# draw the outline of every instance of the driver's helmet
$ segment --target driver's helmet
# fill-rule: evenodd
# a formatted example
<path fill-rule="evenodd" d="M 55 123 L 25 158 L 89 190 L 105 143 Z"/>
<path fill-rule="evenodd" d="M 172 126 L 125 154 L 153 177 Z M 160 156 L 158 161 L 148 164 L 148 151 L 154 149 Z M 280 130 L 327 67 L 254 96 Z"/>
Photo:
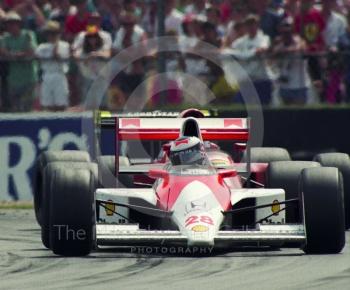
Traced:
<path fill-rule="evenodd" d="M 198 137 L 181 137 L 174 141 L 171 146 L 169 155 L 172 165 L 190 165 L 194 164 L 203 165 L 205 164 L 207 160 L 203 144 Z"/>

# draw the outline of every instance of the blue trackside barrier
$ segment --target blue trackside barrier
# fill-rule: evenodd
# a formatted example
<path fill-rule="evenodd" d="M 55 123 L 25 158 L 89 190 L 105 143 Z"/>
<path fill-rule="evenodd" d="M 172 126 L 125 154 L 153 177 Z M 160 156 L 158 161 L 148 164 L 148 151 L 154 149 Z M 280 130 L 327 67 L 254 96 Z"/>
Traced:
<path fill-rule="evenodd" d="M 26 114 L 0 114 L 0 201 L 19 200 L 32 200 L 32 179 L 34 172 L 34 167 L 36 159 L 41 152 L 47 150 L 60 150 L 64 149 L 77 150 L 87 150 L 91 152 L 93 143 L 93 130 L 92 113 L 30 113 Z M 86 125 L 91 126 L 87 131 Z M 85 123 L 82 127 L 82 119 Z"/>

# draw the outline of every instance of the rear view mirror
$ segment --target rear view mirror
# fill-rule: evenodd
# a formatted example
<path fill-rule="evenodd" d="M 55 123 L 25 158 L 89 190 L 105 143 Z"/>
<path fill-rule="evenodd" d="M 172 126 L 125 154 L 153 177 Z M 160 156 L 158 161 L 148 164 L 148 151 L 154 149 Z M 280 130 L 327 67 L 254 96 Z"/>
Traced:
<path fill-rule="evenodd" d="M 148 176 L 155 179 L 162 178 L 164 179 L 165 178 L 169 176 L 169 173 L 165 170 L 150 170 L 148 174 Z"/>
<path fill-rule="evenodd" d="M 167 144 L 163 144 L 162 148 L 164 152 L 165 152 L 168 157 L 169 155 L 171 146 L 168 142 Z"/>
<path fill-rule="evenodd" d="M 233 159 L 234 159 L 236 163 L 240 163 L 243 158 L 245 152 L 247 148 L 247 144 L 245 143 L 235 143 L 233 146 Z"/>
<path fill-rule="evenodd" d="M 244 152 L 246 150 L 247 144 L 245 143 L 235 143 L 234 146 L 234 150 L 238 151 L 239 152 Z"/>

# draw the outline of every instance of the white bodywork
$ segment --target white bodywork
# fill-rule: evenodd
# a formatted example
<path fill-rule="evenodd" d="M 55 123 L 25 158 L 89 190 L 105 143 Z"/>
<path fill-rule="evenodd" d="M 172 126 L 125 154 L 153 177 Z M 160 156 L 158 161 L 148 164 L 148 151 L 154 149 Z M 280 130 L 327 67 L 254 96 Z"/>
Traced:
<path fill-rule="evenodd" d="M 189 246 L 212 246 L 217 238 L 220 232 L 224 218 L 223 210 L 217 199 L 208 186 L 199 181 L 193 181 L 184 187 L 170 211 L 172 212 L 171 219 L 178 228 L 180 236 L 185 237 Z M 141 204 L 147 207 L 156 208 L 157 198 L 153 188 L 148 189 L 98 189 L 95 197 L 99 200 L 107 200 L 117 202 L 128 203 L 128 200 L 132 199 L 134 204 L 138 205 Z M 280 202 L 285 200 L 285 192 L 281 189 L 265 189 L 233 189 L 231 195 L 231 203 L 233 205 L 246 198 L 256 198 L 256 205 L 269 204 L 276 200 Z M 256 220 L 259 220 L 267 216 L 272 214 L 271 207 L 256 210 Z M 285 217 L 284 211 L 277 215 L 270 217 L 269 222 L 273 224 L 279 224 L 284 223 Z M 147 232 L 141 230 L 135 231 L 135 227 L 132 227 L 133 234 L 140 233 L 144 236 Z M 151 215 L 158 214 L 146 209 L 144 213 Z M 114 226 L 113 238 L 119 234 L 115 231 L 119 228 Z M 124 210 L 123 214 L 127 214 L 127 209 L 118 207 L 117 211 Z M 300 239 L 300 227 L 297 231 Z M 109 219 L 108 222 L 117 222 Z M 107 228 L 104 228 L 104 235 Z M 125 232 L 126 228 L 121 228 Z"/>
<path fill-rule="evenodd" d="M 208 186 L 198 181 L 194 181 L 185 186 L 175 203 L 172 209 L 173 214 L 172 218 L 176 225 L 178 225 L 180 232 L 187 237 L 189 245 L 197 245 L 201 244 L 210 245 L 214 245 L 214 237 L 219 230 L 223 220 L 222 208 L 221 206 Z"/>

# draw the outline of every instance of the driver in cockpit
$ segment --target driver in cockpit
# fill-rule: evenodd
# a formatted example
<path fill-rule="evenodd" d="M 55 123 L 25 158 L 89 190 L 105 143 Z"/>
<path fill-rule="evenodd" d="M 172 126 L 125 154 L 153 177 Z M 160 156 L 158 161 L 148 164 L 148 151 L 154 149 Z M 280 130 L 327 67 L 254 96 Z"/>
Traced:
<path fill-rule="evenodd" d="M 180 165 L 205 165 L 209 164 L 207 156 L 205 152 L 204 146 L 200 139 L 196 137 L 180 137 L 173 142 L 170 148 L 169 158 L 173 166 Z"/>

